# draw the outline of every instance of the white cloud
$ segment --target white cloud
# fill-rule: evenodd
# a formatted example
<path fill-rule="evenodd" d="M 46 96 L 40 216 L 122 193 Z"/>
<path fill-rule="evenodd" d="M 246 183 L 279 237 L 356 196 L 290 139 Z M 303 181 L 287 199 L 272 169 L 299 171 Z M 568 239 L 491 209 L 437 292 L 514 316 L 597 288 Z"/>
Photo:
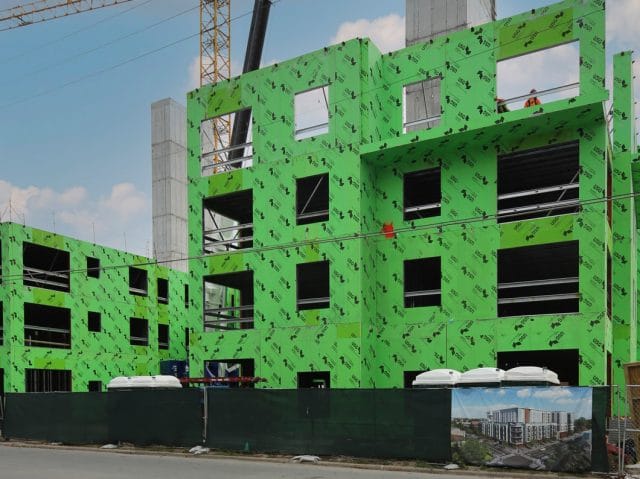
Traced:
<path fill-rule="evenodd" d="M 150 202 L 146 195 L 130 183 L 120 183 L 113 185 L 108 195 L 103 197 L 91 197 L 85 187 L 76 186 L 60 191 L 47 187 L 30 186 L 21 187 L 0 179 L 0 221 L 9 221 L 51 231 L 88 241 L 97 243 L 120 249 L 125 248 L 124 239 L 126 233 L 127 250 L 148 256 L 147 246 L 151 238 L 151 219 Z"/>
<path fill-rule="evenodd" d="M 559 388 L 546 388 L 538 390 L 533 393 L 533 397 L 538 398 L 549 399 L 553 400 L 563 398 L 568 398 L 572 397 L 572 393 L 569 389 L 565 388 L 557 387 Z"/>
<path fill-rule="evenodd" d="M 640 41 L 640 30 L 638 26 L 640 23 L 640 3 L 636 0 L 616 0 L 607 2 L 606 20 L 607 36 L 607 41 L 611 43 L 615 43 L 617 50 L 635 49 Z"/>
<path fill-rule="evenodd" d="M 517 397 L 522 398 L 530 397 L 531 395 L 531 390 L 527 388 L 523 388 L 525 389 L 519 389 L 517 392 Z"/>
<path fill-rule="evenodd" d="M 396 14 L 390 14 L 373 20 L 367 19 L 360 19 L 353 21 L 345 22 L 340 25 L 336 33 L 331 39 L 332 44 L 337 43 L 359 37 L 369 37 L 377 47 L 384 53 L 400 49 L 404 47 L 405 43 L 405 22 L 404 18 Z"/>
<path fill-rule="evenodd" d="M 193 58 L 189 65 L 188 70 L 188 78 L 186 88 L 187 91 L 190 91 L 200 86 L 200 57 L 198 56 Z M 239 76 L 242 72 L 242 65 L 232 59 L 230 67 L 231 67 L 231 77 Z"/>

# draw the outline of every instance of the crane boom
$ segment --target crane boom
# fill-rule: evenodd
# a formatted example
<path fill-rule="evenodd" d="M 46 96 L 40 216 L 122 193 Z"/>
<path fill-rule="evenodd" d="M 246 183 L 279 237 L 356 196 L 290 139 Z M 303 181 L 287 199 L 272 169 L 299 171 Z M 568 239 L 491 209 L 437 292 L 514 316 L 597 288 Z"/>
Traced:
<path fill-rule="evenodd" d="M 132 1 L 133 0 L 39 0 L 6 9 L 0 10 L 0 31 L 21 27 L 83 12 Z"/>

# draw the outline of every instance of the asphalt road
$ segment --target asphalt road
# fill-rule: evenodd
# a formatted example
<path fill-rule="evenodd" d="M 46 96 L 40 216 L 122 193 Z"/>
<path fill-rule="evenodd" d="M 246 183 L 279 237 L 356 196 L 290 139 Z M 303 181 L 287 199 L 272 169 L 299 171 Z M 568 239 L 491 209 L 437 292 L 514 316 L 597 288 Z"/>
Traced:
<path fill-rule="evenodd" d="M 0 445 L 0 478 L 5 479 L 125 479 L 194 479 L 198 478 L 217 479 L 233 479 L 237 478 L 252 479 L 323 479 L 327 478 L 354 479 L 366 478 L 405 479 L 460 479 L 469 477 L 449 473 L 433 474 L 367 470 L 301 464 L 263 462 L 250 460 L 212 459 L 193 457 L 184 457 L 123 454 L 101 451 L 71 450 L 18 447 Z"/>

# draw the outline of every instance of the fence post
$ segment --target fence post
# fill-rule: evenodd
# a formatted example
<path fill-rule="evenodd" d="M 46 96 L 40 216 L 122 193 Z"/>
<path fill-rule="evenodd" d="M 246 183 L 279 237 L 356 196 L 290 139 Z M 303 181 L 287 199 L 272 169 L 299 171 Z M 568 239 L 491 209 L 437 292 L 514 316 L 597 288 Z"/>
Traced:
<path fill-rule="evenodd" d="M 208 388 L 206 386 L 202 388 L 203 390 L 203 426 L 202 441 L 205 445 L 207 440 L 208 418 L 208 394 L 207 392 Z"/>

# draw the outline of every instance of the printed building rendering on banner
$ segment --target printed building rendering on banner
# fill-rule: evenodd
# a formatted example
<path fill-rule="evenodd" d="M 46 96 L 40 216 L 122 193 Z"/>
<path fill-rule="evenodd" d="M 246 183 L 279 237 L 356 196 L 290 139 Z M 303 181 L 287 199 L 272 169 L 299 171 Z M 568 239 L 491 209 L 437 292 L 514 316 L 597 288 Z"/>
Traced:
<path fill-rule="evenodd" d="M 465 388 L 452 390 L 452 424 L 451 437 L 453 460 L 461 463 L 560 471 L 591 470 L 591 446 L 592 388 L 572 387 L 512 387 L 508 388 Z"/>

